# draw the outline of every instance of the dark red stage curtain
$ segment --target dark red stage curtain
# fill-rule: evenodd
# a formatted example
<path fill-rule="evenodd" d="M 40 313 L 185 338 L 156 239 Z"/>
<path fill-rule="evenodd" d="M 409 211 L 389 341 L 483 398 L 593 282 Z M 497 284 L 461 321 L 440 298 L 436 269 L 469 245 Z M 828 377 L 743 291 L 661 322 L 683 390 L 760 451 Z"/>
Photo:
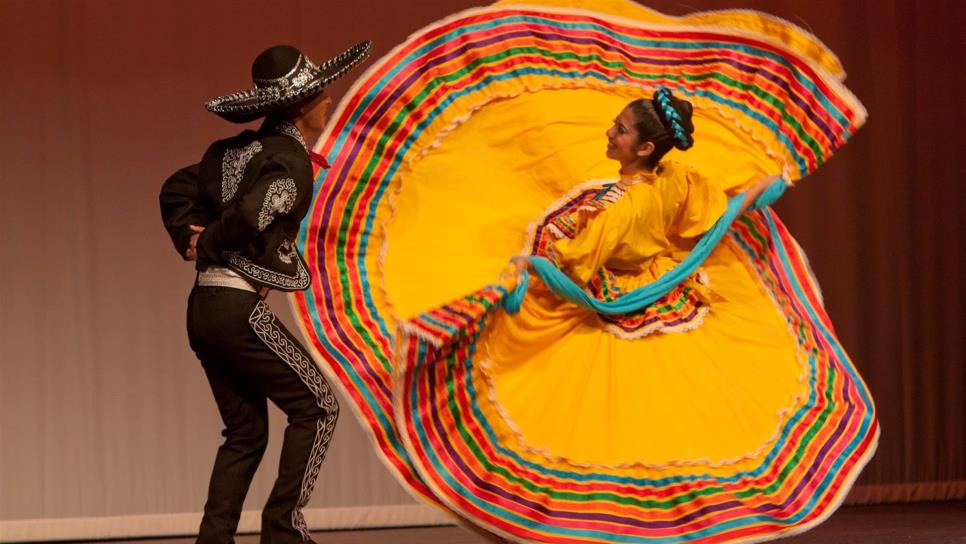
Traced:
<path fill-rule="evenodd" d="M 963 283 L 964 231 L 963 95 L 964 4 L 955 0 L 926 2 L 888 0 L 859 2 L 768 1 L 751 5 L 806 25 L 837 52 L 850 76 L 846 82 L 870 110 L 868 125 L 812 179 L 806 179 L 779 204 L 779 212 L 805 248 L 824 290 L 826 303 L 841 338 L 875 397 L 881 428 L 880 448 L 847 500 L 854 503 L 901 502 L 966 498 L 966 366 Z"/>
<path fill-rule="evenodd" d="M 847 84 L 869 109 L 869 122 L 829 163 L 784 196 L 777 209 L 810 257 L 838 333 L 875 397 L 881 426 L 879 450 L 857 482 L 849 501 L 863 503 L 966 499 L 966 390 L 963 276 L 964 216 L 964 42 L 966 4 L 960 0 L 653 0 L 648 6 L 677 16 L 695 10 L 746 8 L 766 11 L 810 30 L 839 55 L 849 75 Z M 100 220 L 51 206 L 37 191 L 53 196 L 67 192 L 88 203 L 117 202 L 120 210 L 143 204 L 145 218 L 128 213 L 123 222 L 101 230 L 111 240 L 63 241 L 67 248 L 113 271 L 145 237 L 158 241 L 158 263 L 173 259 L 155 214 L 157 189 L 166 175 L 196 158 L 205 144 L 232 129 L 200 109 L 203 99 L 247 85 L 247 68 L 256 51 L 275 42 L 291 41 L 320 57 L 362 35 L 373 37 L 378 58 L 410 33 L 436 19 L 479 3 L 464 0 L 254 1 L 0 0 L 0 128 L 0 180 L 6 204 L 0 223 L 4 236 L 3 305 L 11 323 L 38 323 L 29 330 L 43 329 L 42 309 L 17 292 L 35 276 L 54 279 L 36 288 L 89 292 L 98 301 L 127 297 L 117 285 L 60 285 L 79 264 L 43 245 L 43 234 L 56 222 Z M 38 164 L 53 172 L 59 163 L 92 186 L 118 188 L 110 193 L 85 192 L 82 185 L 52 176 L 37 179 Z M 105 347 L 126 334 L 129 323 L 117 322 L 91 333 Z M 44 380 L 43 361 L 16 361 L 20 373 Z M 9 328 L 0 332 L 0 348 L 24 344 Z M 42 341 L 57 347 L 61 330 L 48 327 Z M 7 193 L 31 196 L 26 209 Z M 56 443 L 50 448 L 78 450 L 77 445 Z M 12 505 L 23 490 L 7 489 Z M 341 80 L 332 90 L 344 90 L 350 82 Z M 4 449 L 21 439 L 7 437 Z"/>

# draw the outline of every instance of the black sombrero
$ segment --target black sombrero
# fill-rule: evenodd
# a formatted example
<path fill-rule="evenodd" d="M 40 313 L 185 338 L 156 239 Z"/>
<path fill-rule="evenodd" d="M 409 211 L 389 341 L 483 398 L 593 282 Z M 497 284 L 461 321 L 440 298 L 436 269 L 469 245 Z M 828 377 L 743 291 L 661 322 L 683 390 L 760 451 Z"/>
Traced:
<path fill-rule="evenodd" d="M 267 49 L 256 58 L 252 66 L 252 76 L 255 88 L 214 98 L 205 103 L 206 109 L 230 121 L 240 123 L 249 121 L 299 102 L 320 92 L 331 82 L 340 77 L 369 56 L 372 44 L 368 40 L 353 46 L 342 53 L 318 66 L 314 64 L 295 47 L 286 45 L 276 46 Z"/>

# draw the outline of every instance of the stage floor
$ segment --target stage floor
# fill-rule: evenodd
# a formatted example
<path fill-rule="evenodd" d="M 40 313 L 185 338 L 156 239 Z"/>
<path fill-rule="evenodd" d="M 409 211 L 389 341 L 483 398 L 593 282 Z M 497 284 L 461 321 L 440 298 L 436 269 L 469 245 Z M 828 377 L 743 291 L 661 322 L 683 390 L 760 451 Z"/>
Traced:
<path fill-rule="evenodd" d="M 937 543 L 966 544 L 966 501 L 893 505 L 843 507 L 822 525 L 803 534 L 780 540 L 782 544 L 932 544 Z M 458 527 L 425 527 L 415 528 L 322 532 L 314 533 L 313 538 L 319 544 L 484 544 L 485 540 Z M 132 544 L 190 544 L 194 539 L 178 538 L 174 539 L 123 541 Z M 243 535 L 236 539 L 237 544 L 258 544 L 258 535 Z"/>

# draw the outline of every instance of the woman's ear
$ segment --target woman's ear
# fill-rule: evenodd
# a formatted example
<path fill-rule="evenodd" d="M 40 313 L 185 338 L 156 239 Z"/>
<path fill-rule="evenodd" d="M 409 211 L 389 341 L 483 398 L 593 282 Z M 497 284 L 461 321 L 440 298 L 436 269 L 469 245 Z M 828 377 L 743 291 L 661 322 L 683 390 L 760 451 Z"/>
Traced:
<path fill-rule="evenodd" d="M 639 145 L 638 149 L 636 153 L 638 157 L 646 157 L 652 154 L 655 148 L 654 144 L 650 141 L 646 141 Z"/>

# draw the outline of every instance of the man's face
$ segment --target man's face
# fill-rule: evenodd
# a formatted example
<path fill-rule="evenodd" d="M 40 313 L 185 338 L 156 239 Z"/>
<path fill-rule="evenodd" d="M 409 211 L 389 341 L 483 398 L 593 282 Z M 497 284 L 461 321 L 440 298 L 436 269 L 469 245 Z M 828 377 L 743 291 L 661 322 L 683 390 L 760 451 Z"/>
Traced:
<path fill-rule="evenodd" d="M 322 92 L 304 108 L 301 116 L 304 126 L 311 130 L 321 132 L 326 124 L 328 118 L 329 108 L 332 102 L 332 98 L 327 93 Z"/>

